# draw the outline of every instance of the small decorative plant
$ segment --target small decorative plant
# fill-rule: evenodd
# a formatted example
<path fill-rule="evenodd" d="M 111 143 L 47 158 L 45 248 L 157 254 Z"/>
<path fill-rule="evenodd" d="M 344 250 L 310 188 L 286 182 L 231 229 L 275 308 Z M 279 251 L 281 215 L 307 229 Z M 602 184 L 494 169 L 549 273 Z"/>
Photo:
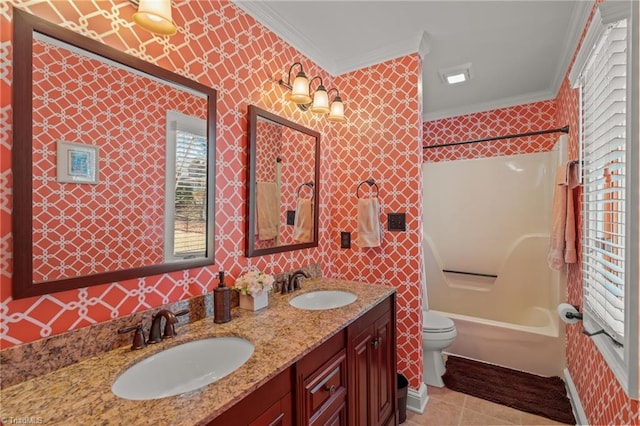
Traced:
<path fill-rule="evenodd" d="M 255 298 L 266 292 L 270 292 L 273 289 L 274 277 L 261 271 L 249 271 L 238 278 L 235 282 L 234 289 L 238 291 L 243 295 L 249 295 Z"/>

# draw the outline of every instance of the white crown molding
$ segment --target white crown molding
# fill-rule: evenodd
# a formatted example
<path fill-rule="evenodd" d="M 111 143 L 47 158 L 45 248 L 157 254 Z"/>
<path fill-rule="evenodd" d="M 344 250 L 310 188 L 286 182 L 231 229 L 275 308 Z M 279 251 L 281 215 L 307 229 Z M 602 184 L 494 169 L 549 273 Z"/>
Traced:
<path fill-rule="evenodd" d="M 366 52 L 360 55 L 343 58 L 336 60 L 332 67 L 335 73 L 331 74 L 338 75 L 365 68 L 407 55 L 418 52 L 419 46 L 423 34 L 417 34 L 401 40 L 386 44 L 374 50 Z"/>
<path fill-rule="evenodd" d="M 499 99 L 486 102 L 467 105 L 426 113 L 423 116 L 424 122 L 426 122 L 476 113 L 526 104 L 530 103 L 555 99 L 556 95 L 549 90 L 541 91 L 513 97 Z"/>
<path fill-rule="evenodd" d="M 579 42 L 584 29 L 587 25 L 588 19 L 594 4 L 593 0 L 583 1 L 575 2 L 574 7 L 567 29 L 561 54 L 561 61 L 558 65 L 554 78 L 550 87 L 551 92 L 557 95 L 567 73 L 572 59 L 578 47 Z"/>
<path fill-rule="evenodd" d="M 233 0 L 234 4 L 256 19 L 256 20 L 315 63 L 333 76 L 338 75 L 332 70 L 333 58 L 327 58 L 309 37 L 299 31 L 282 18 L 266 1 L 249 1 Z"/>
<path fill-rule="evenodd" d="M 332 53 L 326 54 L 316 46 L 313 40 L 283 19 L 266 1 L 233 0 L 233 3 L 253 17 L 259 22 L 318 65 L 331 75 L 335 76 L 364 68 L 406 55 L 417 52 L 420 44 L 422 32 L 406 39 L 387 44 L 377 49 L 359 55 L 342 58 L 336 58 Z"/>

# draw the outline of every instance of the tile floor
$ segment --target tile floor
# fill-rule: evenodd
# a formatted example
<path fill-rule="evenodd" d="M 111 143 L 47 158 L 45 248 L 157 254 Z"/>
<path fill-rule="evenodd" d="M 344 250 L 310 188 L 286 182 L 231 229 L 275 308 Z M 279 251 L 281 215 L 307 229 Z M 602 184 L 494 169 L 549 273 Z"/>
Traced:
<path fill-rule="evenodd" d="M 436 426 L 455 425 L 480 425 L 484 426 L 495 425 L 564 425 L 549 419 L 534 415 L 478 398 L 444 388 L 428 386 L 428 393 L 429 399 L 424 413 L 420 414 L 407 410 L 407 419 L 402 426 L 423 426 L 432 425 Z"/>

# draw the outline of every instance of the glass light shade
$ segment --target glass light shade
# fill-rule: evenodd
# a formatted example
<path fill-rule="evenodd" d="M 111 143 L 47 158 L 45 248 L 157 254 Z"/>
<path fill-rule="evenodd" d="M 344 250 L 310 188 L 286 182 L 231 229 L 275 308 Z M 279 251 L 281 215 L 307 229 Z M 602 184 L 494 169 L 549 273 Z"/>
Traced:
<path fill-rule="evenodd" d="M 331 104 L 330 114 L 327 118 L 328 121 L 342 123 L 346 122 L 346 118 L 344 115 L 344 106 L 340 97 L 338 95 Z"/>
<path fill-rule="evenodd" d="M 172 35 L 176 33 L 178 27 L 172 22 L 171 0 L 140 0 L 137 12 L 133 14 L 133 21 L 137 24 L 151 32 L 162 35 Z"/>
<path fill-rule="evenodd" d="M 312 102 L 312 98 L 309 94 L 309 82 L 306 76 L 302 70 L 297 75 L 293 83 L 291 93 L 290 100 L 297 104 L 307 104 Z"/>
<path fill-rule="evenodd" d="M 326 114 L 330 112 L 328 95 L 326 90 L 323 85 L 319 85 L 313 96 L 313 104 L 310 109 L 311 112 L 319 114 Z"/>

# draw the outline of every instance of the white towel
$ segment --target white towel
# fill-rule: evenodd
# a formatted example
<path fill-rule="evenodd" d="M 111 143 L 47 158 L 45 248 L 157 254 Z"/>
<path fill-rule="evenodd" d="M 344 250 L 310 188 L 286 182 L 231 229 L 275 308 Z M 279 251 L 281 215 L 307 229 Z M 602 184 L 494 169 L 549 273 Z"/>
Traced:
<path fill-rule="evenodd" d="M 278 219 L 279 213 L 277 208 L 279 196 L 276 183 L 270 182 L 257 182 L 257 200 L 256 204 L 257 226 L 258 240 L 269 240 L 277 237 L 278 233 L 279 223 Z"/>
<path fill-rule="evenodd" d="M 358 200 L 358 217 L 358 230 L 357 243 L 359 247 L 380 247 L 382 238 L 381 231 L 381 226 L 379 218 L 380 212 L 379 202 L 377 198 L 363 198 Z"/>
<path fill-rule="evenodd" d="M 309 242 L 313 240 L 313 203 L 311 199 L 299 199 L 297 203 L 293 233 L 293 239 L 300 242 Z"/>

